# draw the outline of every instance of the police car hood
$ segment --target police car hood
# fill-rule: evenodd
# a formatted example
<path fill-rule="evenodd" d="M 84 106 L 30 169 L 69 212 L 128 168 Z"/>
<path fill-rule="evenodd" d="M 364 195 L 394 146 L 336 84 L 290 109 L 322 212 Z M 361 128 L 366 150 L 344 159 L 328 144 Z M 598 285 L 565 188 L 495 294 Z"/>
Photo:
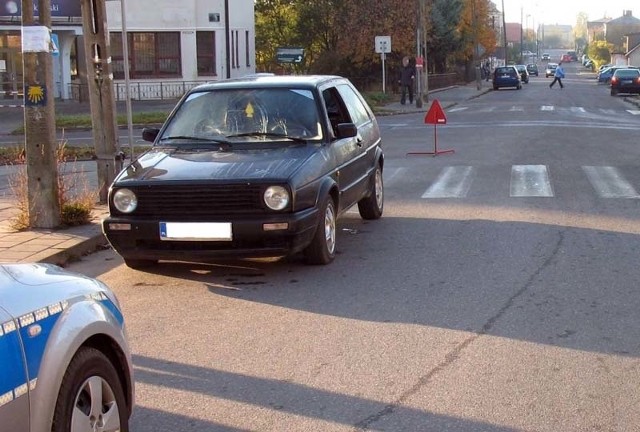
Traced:
<path fill-rule="evenodd" d="M 309 145 L 296 146 L 290 145 L 259 149 L 234 149 L 223 151 L 204 151 L 181 149 L 155 149 L 143 155 L 120 173 L 116 181 L 121 182 L 132 180 L 138 181 L 143 180 L 220 180 L 239 179 L 254 180 L 263 178 L 280 179 L 289 178 L 302 164 L 306 163 L 311 159 L 317 158 L 322 151 L 322 145 Z"/>
<path fill-rule="evenodd" d="M 85 297 L 93 297 L 107 294 L 108 288 L 100 282 L 86 276 L 70 272 L 51 264 L 6 264 L 0 265 L 0 306 L 14 317 L 18 318 L 28 313 L 44 308 L 64 306 L 64 303 L 70 300 Z"/>

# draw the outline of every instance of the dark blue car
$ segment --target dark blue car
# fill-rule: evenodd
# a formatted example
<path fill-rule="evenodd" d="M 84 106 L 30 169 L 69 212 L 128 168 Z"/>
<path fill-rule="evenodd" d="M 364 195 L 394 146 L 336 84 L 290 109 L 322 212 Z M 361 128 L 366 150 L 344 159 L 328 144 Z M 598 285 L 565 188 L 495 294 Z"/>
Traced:
<path fill-rule="evenodd" d="M 505 66 L 501 67 L 497 67 L 494 71 L 493 78 L 493 89 L 496 90 L 503 87 L 514 87 L 519 90 L 522 86 L 521 76 L 515 66 Z"/>

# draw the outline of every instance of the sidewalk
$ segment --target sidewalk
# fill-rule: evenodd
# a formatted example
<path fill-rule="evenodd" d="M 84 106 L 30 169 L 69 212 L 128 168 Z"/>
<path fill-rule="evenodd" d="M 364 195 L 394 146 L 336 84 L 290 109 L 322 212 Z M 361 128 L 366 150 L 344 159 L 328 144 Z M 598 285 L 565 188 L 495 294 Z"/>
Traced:
<path fill-rule="evenodd" d="M 100 221 L 107 213 L 107 206 L 98 206 L 93 213 L 92 222 L 86 225 L 64 229 L 49 230 L 37 229 L 17 232 L 11 228 L 12 222 L 18 213 L 10 187 L 0 187 L 0 263 L 29 262 L 40 262 L 57 264 L 63 266 L 67 263 L 108 245 L 102 233 Z M 489 84 L 484 81 L 479 91 L 475 83 L 459 86 L 454 86 L 429 92 L 428 101 L 419 108 L 414 105 L 402 105 L 397 102 L 385 106 L 377 115 L 393 115 L 428 111 L 433 101 L 437 99 L 441 105 L 445 109 L 467 100 L 480 96 L 491 90 Z M 0 166 L 0 180 L 5 179 L 2 183 L 6 185 L 10 176 L 18 169 L 14 166 Z M 61 109 L 72 111 L 82 110 L 81 104 L 70 104 Z M 165 105 L 153 107 L 147 104 L 146 109 L 165 109 Z M 138 109 L 145 109 L 138 105 Z M 162 102 L 167 106 L 167 101 Z"/>

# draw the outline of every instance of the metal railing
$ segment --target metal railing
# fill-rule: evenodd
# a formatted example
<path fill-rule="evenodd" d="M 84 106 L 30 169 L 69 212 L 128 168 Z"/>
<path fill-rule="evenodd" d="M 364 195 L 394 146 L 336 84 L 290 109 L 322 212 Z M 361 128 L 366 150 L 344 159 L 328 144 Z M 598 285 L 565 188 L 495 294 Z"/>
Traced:
<path fill-rule="evenodd" d="M 163 81 L 159 82 L 156 81 L 152 82 L 139 82 L 131 83 L 129 87 L 131 100 L 174 100 L 179 98 L 192 88 L 207 81 Z M 80 102 L 89 102 L 89 90 L 87 84 L 71 83 L 69 86 L 69 94 L 71 99 Z M 115 101 L 122 101 L 126 100 L 126 87 L 124 83 L 115 82 L 114 85 Z"/>

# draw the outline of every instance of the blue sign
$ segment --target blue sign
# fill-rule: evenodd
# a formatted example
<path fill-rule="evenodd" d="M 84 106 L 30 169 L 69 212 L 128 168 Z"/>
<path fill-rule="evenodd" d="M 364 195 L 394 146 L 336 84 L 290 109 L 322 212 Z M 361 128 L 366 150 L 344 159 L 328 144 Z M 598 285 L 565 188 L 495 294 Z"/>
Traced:
<path fill-rule="evenodd" d="M 60 55 L 59 46 L 59 39 L 57 34 L 53 33 L 51 35 L 51 45 L 50 49 L 52 56 L 57 57 Z"/>
<path fill-rule="evenodd" d="M 80 0 L 51 0 L 51 4 L 50 8 L 52 17 L 81 17 L 81 9 Z M 22 16 L 21 5 L 21 0 L 0 0 L 0 16 L 6 17 L 7 16 Z M 38 2 L 35 0 L 33 8 L 35 17 L 39 15 L 38 10 Z"/>
<path fill-rule="evenodd" d="M 27 85 L 25 87 L 25 105 L 28 107 L 42 107 L 47 105 L 47 89 L 42 85 L 35 85 L 31 86 Z"/>

